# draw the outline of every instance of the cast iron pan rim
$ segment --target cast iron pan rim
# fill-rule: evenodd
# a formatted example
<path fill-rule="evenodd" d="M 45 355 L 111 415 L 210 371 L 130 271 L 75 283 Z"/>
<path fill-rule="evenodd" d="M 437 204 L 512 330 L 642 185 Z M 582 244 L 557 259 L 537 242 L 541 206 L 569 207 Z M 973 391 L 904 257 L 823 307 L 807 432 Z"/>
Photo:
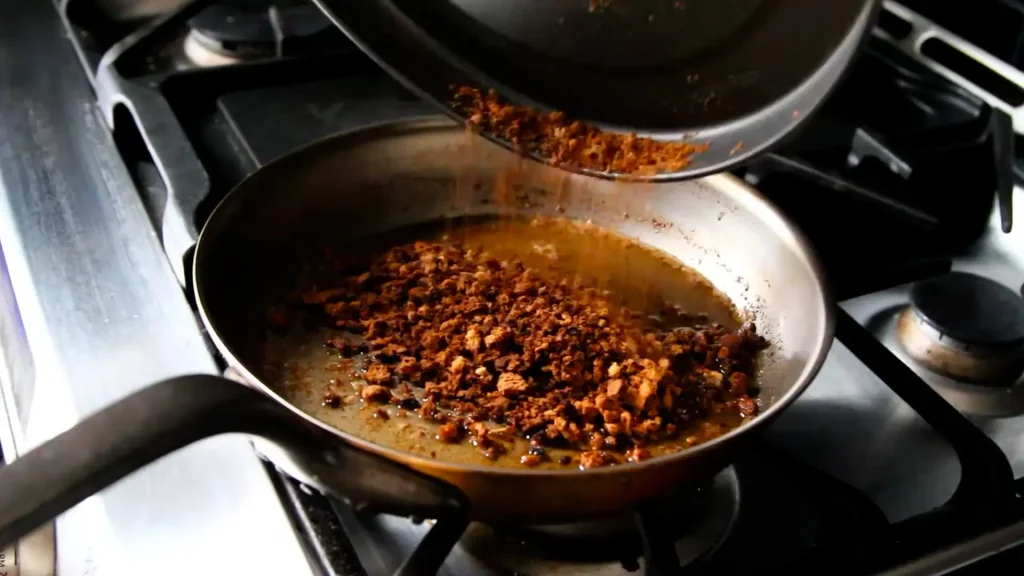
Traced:
<path fill-rule="evenodd" d="M 741 435 L 754 433 L 766 425 L 797 399 L 811 383 L 826 359 L 834 337 L 834 302 L 827 286 L 819 259 L 808 240 L 780 211 L 755 189 L 732 176 L 724 175 L 719 177 L 731 179 L 736 185 L 728 188 L 729 194 L 755 211 L 781 234 L 789 235 L 788 241 L 805 260 L 817 284 L 822 315 L 820 330 L 821 337 L 807 357 L 815 359 L 805 366 L 796 383 L 770 407 L 748 422 L 715 439 L 697 446 L 641 462 L 584 470 L 540 470 L 477 466 L 428 458 L 374 443 L 331 426 L 298 409 L 255 376 L 238 358 L 229 344 L 220 338 L 220 334 L 207 312 L 204 294 L 204 279 L 199 270 L 206 244 L 217 240 L 206 239 L 212 223 L 226 216 L 232 204 L 242 202 L 252 180 L 267 172 L 287 169 L 289 164 L 301 164 L 304 158 L 322 148 L 336 147 L 339 140 L 354 144 L 364 140 L 377 140 L 381 135 L 407 133 L 414 130 L 459 129 L 458 125 L 437 116 L 421 117 L 375 123 L 318 139 L 268 163 L 233 188 L 215 207 L 197 239 L 192 269 L 195 300 L 201 319 L 217 349 L 248 384 L 257 388 L 304 420 L 334 435 L 351 446 L 386 457 L 394 461 L 418 464 L 430 469 L 503 476 L 563 476 L 628 474 L 643 467 L 659 466 L 715 449 L 721 444 L 738 439 Z"/>
<path fill-rule="evenodd" d="M 799 109 L 799 115 L 773 134 L 713 164 L 701 165 L 701 155 L 696 155 L 691 165 L 679 171 L 645 177 L 631 177 L 625 174 L 594 171 L 571 166 L 560 167 L 567 171 L 603 179 L 645 182 L 675 182 L 704 176 L 734 168 L 775 146 L 809 120 L 847 74 L 851 61 L 870 37 L 873 24 L 884 0 L 865 0 L 864 7 L 858 14 L 835 49 L 817 69 L 802 82 L 760 110 L 715 126 L 693 127 L 681 130 L 636 132 L 637 135 L 673 140 L 699 140 L 699 133 L 706 131 L 719 131 L 723 132 L 707 142 L 731 149 L 743 141 L 734 134 L 736 125 L 765 123 L 753 118 L 766 115 L 771 118 L 790 114 L 796 100 L 841 64 L 841 70 L 812 103 Z M 431 66 L 452 84 L 490 88 L 518 103 L 523 103 L 527 99 L 468 64 L 461 67 L 452 61 L 459 58 L 455 55 L 444 56 L 426 41 L 419 40 L 417 35 L 409 35 L 418 45 L 418 57 L 431 60 Z M 406 75 L 377 55 L 352 27 L 337 17 L 332 8 L 317 0 L 311 0 L 354 44 L 392 77 L 415 95 L 438 108 L 441 113 L 461 123 L 467 120 L 435 96 L 408 79 Z M 509 142 L 485 132 L 477 132 L 480 136 L 504 148 L 515 151 Z M 535 153 L 527 153 L 528 158 L 547 165 L 547 159 Z M 609 126 L 606 131 L 626 133 Z M 602 124 L 594 124 L 600 128 L 606 129 Z M 843 50 L 848 42 L 849 50 Z M 741 131 L 752 130 L 748 126 Z"/>

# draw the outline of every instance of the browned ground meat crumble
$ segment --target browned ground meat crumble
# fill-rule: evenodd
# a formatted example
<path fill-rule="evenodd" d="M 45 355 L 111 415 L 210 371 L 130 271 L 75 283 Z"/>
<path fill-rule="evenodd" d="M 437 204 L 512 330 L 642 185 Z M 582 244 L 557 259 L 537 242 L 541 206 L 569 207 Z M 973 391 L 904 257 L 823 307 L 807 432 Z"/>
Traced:
<path fill-rule="evenodd" d="M 569 118 L 561 111 L 545 113 L 539 112 L 530 107 L 514 106 L 502 101 L 493 90 L 485 94 L 478 89 L 469 87 L 459 87 L 455 92 L 452 107 L 466 118 L 471 127 L 496 136 L 527 152 L 536 154 L 554 165 L 625 175 L 647 175 L 676 172 L 687 167 L 695 156 L 707 150 L 709 145 L 678 141 L 663 141 L 635 135 L 605 132 L 591 125 Z"/>
<path fill-rule="evenodd" d="M 472 441 L 490 458 L 499 457 L 510 434 L 530 438 L 530 449 L 519 461 L 531 467 L 548 458 L 544 445 L 581 449 L 580 466 L 586 468 L 649 458 L 648 445 L 682 436 L 686 446 L 720 435 L 721 426 L 699 426 L 713 415 L 733 415 L 738 419 L 755 416 L 758 406 L 747 390 L 757 353 L 768 345 L 750 322 L 733 331 L 673 308 L 665 310 L 658 321 L 612 304 L 608 293 L 574 280 L 550 281 L 516 260 L 499 260 L 461 245 L 419 242 L 393 248 L 373 259 L 359 274 L 339 274 L 332 283 L 302 291 L 300 299 L 340 331 L 360 335 L 359 339 L 338 335 L 326 343 L 347 358 L 366 352 L 370 358 L 361 395 L 365 402 L 392 403 L 440 423 L 438 437 L 447 442 Z M 324 405 L 338 407 L 343 404 L 329 392 Z"/>

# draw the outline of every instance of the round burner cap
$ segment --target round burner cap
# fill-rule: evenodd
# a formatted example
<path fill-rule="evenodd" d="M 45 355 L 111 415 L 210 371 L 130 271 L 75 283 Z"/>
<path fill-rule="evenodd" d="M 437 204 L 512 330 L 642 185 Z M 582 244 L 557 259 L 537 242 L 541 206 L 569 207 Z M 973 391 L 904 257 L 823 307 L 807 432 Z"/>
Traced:
<path fill-rule="evenodd" d="M 944 338 L 952 339 L 966 346 L 999 347 L 1019 346 L 1024 343 L 1024 300 L 1014 291 L 992 280 L 974 274 L 962 272 L 953 272 L 946 275 L 916 283 L 910 290 L 910 302 L 913 310 L 923 321 L 942 334 Z"/>
<path fill-rule="evenodd" d="M 203 9 L 188 21 L 189 28 L 204 39 L 228 46 L 243 44 L 273 44 L 278 41 L 278 36 L 289 38 L 305 38 L 329 29 L 332 23 L 316 7 L 303 0 L 232 0 L 218 2 Z M 277 21 L 271 16 L 271 8 L 276 9 Z"/>

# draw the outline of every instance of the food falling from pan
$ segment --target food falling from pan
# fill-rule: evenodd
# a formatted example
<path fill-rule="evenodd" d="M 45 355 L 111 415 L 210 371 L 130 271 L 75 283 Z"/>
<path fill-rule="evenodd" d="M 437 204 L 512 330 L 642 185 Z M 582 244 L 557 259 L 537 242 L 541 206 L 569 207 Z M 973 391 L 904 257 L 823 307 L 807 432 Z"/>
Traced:
<path fill-rule="evenodd" d="M 540 158 L 553 165 L 572 170 L 615 175 L 623 179 L 646 177 L 678 172 L 688 167 L 695 157 L 708 149 L 709 145 L 680 141 L 663 141 L 635 135 L 606 132 L 580 121 L 569 118 L 562 112 L 541 113 L 529 107 L 515 106 L 503 101 L 494 90 L 484 93 L 477 88 L 459 87 L 455 91 L 451 105 L 467 122 L 471 128 L 509 142 L 517 149 Z"/>
<path fill-rule="evenodd" d="M 701 276 L 666 255 L 593 225 L 561 219 L 497 217 L 417 226 L 358 245 L 382 247 L 371 254 L 341 247 L 320 251 L 309 260 L 294 291 L 267 314 L 271 328 L 265 377 L 295 405 L 336 428 L 388 447 L 455 463 L 540 469 L 593 468 L 639 461 L 693 447 L 734 429 L 758 413 L 754 380 L 758 353 L 769 345 L 752 323 L 742 323 L 730 301 Z"/>

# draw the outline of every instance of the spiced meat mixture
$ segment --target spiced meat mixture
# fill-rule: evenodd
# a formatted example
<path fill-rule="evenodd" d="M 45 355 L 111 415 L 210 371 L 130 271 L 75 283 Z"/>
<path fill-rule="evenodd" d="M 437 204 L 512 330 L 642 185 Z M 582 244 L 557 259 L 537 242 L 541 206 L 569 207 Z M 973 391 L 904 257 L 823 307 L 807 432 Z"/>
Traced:
<path fill-rule="evenodd" d="M 455 91 L 452 107 L 466 118 L 471 127 L 497 136 L 526 151 L 544 158 L 554 165 L 625 175 L 649 175 L 679 171 L 687 167 L 695 156 L 707 150 L 708 145 L 677 141 L 661 141 L 635 135 L 605 132 L 591 125 L 569 118 L 561 111 L 542 113 L 528 107 L 509 105 L 492 90 L 485 94 L 477 88 L 461 87 Z"/>
<path fill-rule="evenodd" d="M 674 439 L 683 447 L 707 440 L 729 430 L 725 425 L 710 425 L 709 420 L 741 422 L 759 410 L 750 390 L 756 354 L 768 345 L 750 322 L 733 330 L 669 307 L 654 321 L 648 316 L 614 304 L 612 295 L 576 279 L 553 279 L 515 259 L 501 259 L 459 243 L 417 242 L 394 247 L 371 259 L 368 266 L 338 274 L 331 283 L 302 291 L 299 298 L 339 332 L 326 343 L 344 357 L 368 355 L 360 396 L 365 403 L 394 404 L 438 423 L 438 437 L 445 442 L 471 442 L 492 459 L 505 454 L 508 434 L 529 439 L 529 451 L 518 456 L 524 465 L 535 466 L 549 457 L 545 448 L 569 448 L 581 451 L 578 464 L 585 468 L 646 459 L 653 444 Z M 328 390 L 323 400 L 325 406 L 341 407 L 336 394 Z"/>

